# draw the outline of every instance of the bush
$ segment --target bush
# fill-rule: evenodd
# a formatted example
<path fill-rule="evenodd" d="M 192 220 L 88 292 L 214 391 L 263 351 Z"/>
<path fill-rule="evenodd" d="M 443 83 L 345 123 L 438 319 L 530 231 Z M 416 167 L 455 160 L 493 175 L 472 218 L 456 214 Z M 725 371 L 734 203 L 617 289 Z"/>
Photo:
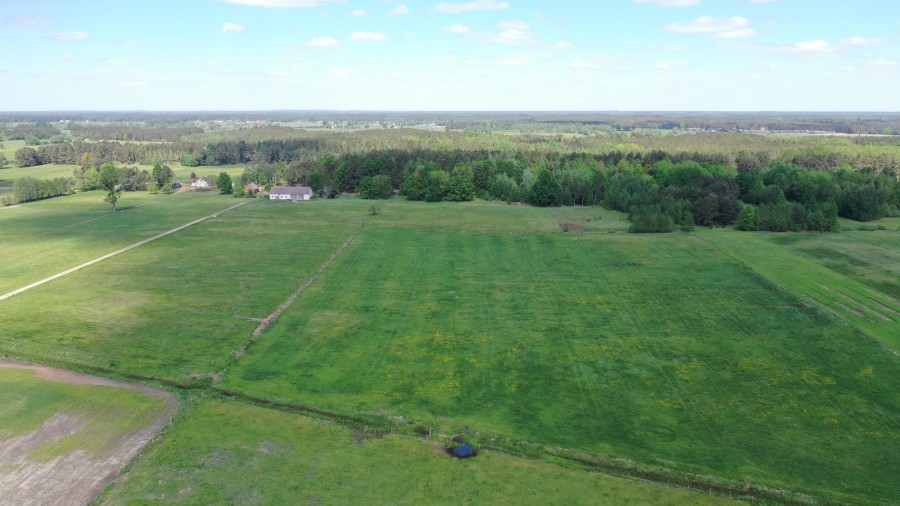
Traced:
<path fill-rule="evenodd" d="M 755 207 L 751 205 L 744 205 L 737 217 L 736 227 L 738 230 L 749 231 L 754 231 L 759 230 L 759 219 Z"/>
<path fill-rule="evenodd" d="M 374 176 L 367 176 L 362 179 L 359 184 L 358 191 L 362 197 L 369 199 L 388 199 L 393 193 L 393 188 L 391 182 L 390 177 L 386 175 L 376 175 Z"/>
<path fill-rule="evenodd" d="M 658 205 L 644 207 L 639 209 L 631 215 L 632 224 L 629 228 L 629 232 L 634 233 L 667 233 L 675 230 L 675 221 L 672 216 L 664 212 Z"/>

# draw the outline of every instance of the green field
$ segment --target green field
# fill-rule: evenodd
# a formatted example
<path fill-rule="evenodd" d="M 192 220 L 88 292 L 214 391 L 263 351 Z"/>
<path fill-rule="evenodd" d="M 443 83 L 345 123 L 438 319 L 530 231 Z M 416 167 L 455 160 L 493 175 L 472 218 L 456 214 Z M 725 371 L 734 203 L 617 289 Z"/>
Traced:
<path fill-rule="evenodd" d="M 460 461 L 449 458 L 435 445 L 406 438 L 358 439 L 344 427 L 232 402 L 205 400 L 194 405 L 169 431 L 164 439 L 147 450 L 128 470 L 128 480 L 116 483 L 98 500 L 98 504 L 169 503 L 198 504 L 448 504 L 731 504 L 725 498 L 650 484 L 628 481 L 599 474 L 488 452 L 472 460 Z"/>
<path fill-rule="evenodd" d="M 676 475 L 688 473 L 809 494 L 816 501 L 889 504 L 898 496 L 900 372 L 896 355 L 898 331 L 894 265 L 898 231 L 850 232 L 829 235 L 753 234 L 721 230 L 649 236 L 627 234 L 624 215 L 596 208 L 544 209 L 487 202 L 425 204 L 396 199 L 384 203 L 344 198 L 295 204 L 259 200 L 0 303 L 0 354 L 139 377 L 151 376 L 186 385 L 277 402 L 380 423 L 429 427 L 439 434 L 461 434 L 488 447 L 518 449 L 529 445 L 604 458 L 625 459 Z M 311 439 L 348 438 L 346 428 L 319 426 L 299 417 L 248 407 L 202 403 L 174 424 L 169 435 L 130 474 L 134 484 L 119 486 L 105 497 L 111 502 L 146 501 L 154 482 L 167 502 L 189 487 L 184 501 L 239 502 L 255 482 L 235 483 L 240 461 L 252 455 L 262 471 L 281 479 L 257 484 L 263 498 L 312 497 L 349 502 L 367 482 L 347 481 L 346 490 L 322 480 L 306 489 L 286 489 L 282 472 L 307 473 L 308 454 L 288 451 L 280 468 L 253 453 L 262 441 L 280 441 L 301 449 Z M 11 289 L 241 201 L 213 194 L 125 195 L 134 207 L 112 215 L 97 193 L 46 200 L 0 211 L 3 284 Z M 376 484 L 396 480 L 379 454 L 343 454 L 338 443 L 327 443 L 331 456 L 320 462 Z M 298 288 L 358 229 L 355 239 L 244 354 L 253 328 Z M 566 474 L 569 470 L 487 453 L 485 461 L 500 467 L 485 485 L 461 491 L 477 502 L 515 466 Z M 411 491 L 385 487 L 383 502 L 422 502 L 424 495 L 456 490 L 427 469 L 428 482 Z M 431 466 L 427 446 L 401 437 L 364 443 L 389 454 L 420 454 L 409 466 Z M 639 502 L 666 501 L 671 489 L 651 501 L 634 485 L 610 497 Z M 304 424 L 304 435 L 278 435 L 282 424 Z M 580 485 L 565 485 L 575 499 L 591 494 L 578 479 Z M 200 434 L 208 426 L 235 433 L 230 437 Z M 220 468 L 201 458 L 224 454 Z M 533 456 L 554 461 L 550 453 L 537 451 Z M 437 459 L 434 467 L 460 464 Z"/>
<path fill-rule="evenodd" d="M 249 318 L 265 318 L 314 272 L 356 227 L 351 223 L 341 224 L 314 218 L 309 207 L 271 205 L 262 198 L 200 224 L 36 288 L 5 301 L 0 312 L 0 350 L 14 354 L 111 369 L 131 374 L 159 376 L 182 381 L 208 377 L 223 368 L 258 324 Z M 166 198 L 176 205 L 193 201 L 219 209 L 239 201 L 227 197 L 181 194 Z M 86 237 L 85 226 L 107 235 L 107 228 L 83 223 L 69 228 L 69 233 Z M 128 220 L 123 212 L 106 218 L 113 224 Z M 20 317 L 40 306 L 41 319 Z M 158 228 L 155 220 L 146 235 L 171 227 L 175 222 Z M 54 205 L 48 201 L 22 207 L 44 207 Z M 179 224 L 196 217 L 177 214 Z M 174 209 L 161 205 L 144 209 Z M 365 217 L 360 211 L 357 222 Z M 54 264 L 61 271 L 65 266 Z"/>
<path fill-rule="evenodd" d="M 5 293 L 165 231 L 240 203 L 232 198 L 220 196 L 215 192 L 181 192 L 171 195 L 138 192 L 124 194 L 120 200 L 117 213 L 113 213 L 102 192 L 94 191 L 32 203 L 13 208 L 0 208 L 0 255 L 5 259 L 0 264 L 0 292 Z"/>
<path fill-rule="evenodd" d="M 722 231 L 704 235 L 721 250 L 773 282 L 800 295 L 844 324 L 861 331 L 871 338 L 880 342 L 895 352 L 900 351 L 900 302 L 888 293 L 894 293 L 891 284 L 887 293 L 878 289 L 886 286 L 877 279 L 891 279 L 889 272 L 897 267 L 892 265 L 882 269 L 866 263 L 865 258 L 889 263 L 891 258 L 900 258 L 890 247 L 891 243 L 898 243 L 898 233 L 892 232 L 883 235 L 873 248 L 872 239 L 878 239 L 877 232 L 855 232 L 815 239 L 812 247 L 820 256 L 798 254 L 804 252 L 803 239 L 795 240 L 793 236 L 781 234 L 759 234 L 749 235 L 731 231 Z M 834 261 L 836 250 L 814 245 L 829 244 L 847 251 L 838 263 Z M 779 243 L 788 243 L 791 249 L 775 246 Z M 839 271 L 844 271 L 851 275 L 844 275 Z"/>
<path fill-rule="evenodd" d="M 896 421 L 886 414 L 898 401 L 897 359 L 746 267 L 725 258 L 703 239 L 677 236 L 645 237 L 630 235 L 592 237 L 479 235 L 386 229 L 365 231 L 348 250 L 225 378 L 224 387 L 279 400 L 295 400 L 348 413 L 359 411 L 410 418 L 448 430 L 471 430 L 541 442 L 824 495 L 843 493 L 849 501 L 865 497 L 886 501 L 896 490 L 890 479 L 895 452 Z M 791 459 L 784 459 L 784 448 L 791 448 Z"/>

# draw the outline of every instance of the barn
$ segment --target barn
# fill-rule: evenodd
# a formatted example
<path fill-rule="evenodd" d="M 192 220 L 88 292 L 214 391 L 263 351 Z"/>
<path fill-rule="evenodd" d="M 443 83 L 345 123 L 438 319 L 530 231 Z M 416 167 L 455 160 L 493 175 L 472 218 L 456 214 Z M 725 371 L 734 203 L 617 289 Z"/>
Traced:
<path fill-rule="evenodd" d="M 313 195 L 313 191 L 310 187 L 294 186 L 276 186 L 271 188 L 269 195 L 269 200 L 289 200 L 293 201 L 310 200 Z"/>

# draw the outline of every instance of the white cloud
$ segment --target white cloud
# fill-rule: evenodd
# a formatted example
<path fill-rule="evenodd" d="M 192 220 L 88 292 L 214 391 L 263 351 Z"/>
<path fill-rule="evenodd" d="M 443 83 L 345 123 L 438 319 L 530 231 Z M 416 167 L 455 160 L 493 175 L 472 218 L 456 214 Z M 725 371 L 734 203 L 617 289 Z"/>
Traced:
<path fill-rule="evenodd" d="M 101 65 L 109 67 L 124 67 L 131 66 L 131 62 L 123 60 L 111 59 L 101 60 L 100 63 Z"/>
<path fill-rule="evenodd" d="M 522 31 L 529 30 L 530 26 L 526 23 L 519 21 L 507 21 L 503 22 L 499 22 L 497 26 L 502 29 L 506 29 Z"/>
<path fill-rule="evenodd" d="M 470 30 L 467 26 L 460 24 L 455 24 L 444 28 L 444 31 L 448 32 L 461 34 L 470 32 Z"/>
<path fill-rule="evenodd" d="M 80 41 L 87 40 L 91 38 L 89 34 L 84 32 L 61 32 L 63 33 L 58 33 L 51 38 L 62 41 Z"/>
<path fill-rule="evenodd" d="M 701 0 L 632 0 L 638 4 L 654 4 L 659 6 L 668 8 L 671 7 L 688 7 L 695 6 L 700 4 Z"/>
<path fill-rule="evenodd" d="M 834 51 L 834 46 L 823 40 L 814 40 L 810 41 L 804 41 L 798 42 L 786 49 L 791 52 L 808 53 L 826 53 Z"/>
<path fill-rule="evenodd" d="M 525 54 L 520 54 L 518 55 L 512 55 L 500 58 L 496 62 L 497 64 L 504 65 L 524 65 L 530 63 L 533 59 L 531 55 Z"/>
<path fill-rule="evenodd" d="M 475 11 L 484 11 L 505 10 L 510 8 L 510 4 L 504 1 L 488 0 L 478 0 L 470 2 L 457 4 L 443 3 L 438 4 L 433 10 L 443 13 L 457 14 Z"/>
<path fill-rule="evenodd" d="M 570 65 L 571 68 L 577 70 L 593 70 L 601 68 L 602 64 L 598 62 L 594 61 L 589 61 L 581 59 L 575 59 Z"/>
<path fill-rule="evenodd" d="M 364 17 L 368 16 L 368 12 L 366 10 L 362 9 L 355 9 L 351 10 L 350 15 L 356 17 Z"/>
<path fill-rule="evenodd" d="M 245 27 L 243 25 L 227 22 L 225 22 L 221 29 L 222 32 L 229 32 L 240 33 L 245 31 Z"/>
<path fill-rule="evenodd" d="M 400 16 L 409 15 L 412 11 L 404 4 L 399 4 L 391 10 L 389 14 L 392 16 Z"/>
<path fill-rule="evenodd" d="M 350 70 L 341 68 L 335 68 L 333 69 L 329 69 L 325 71 L 326 75 L 344 78 L 349 77 L 352 73 Z"/>
<path fill-rule="evenodd" d="M 354 32 L 351 36 L 351 40 L 362 41 L 374 41 L 378 42 L 387 40 L 387 36 L 383 33 L 377 32 Z"/>
<path fill-rule="evenodd" d="M 880 39 L 873 39 L 857 36 L 846 38 L 841 40 L 840 43 L 844 45 L 855 46 L 863 46 L 878 45 L 887 43 L 887 41 Z"/>
<path fill-rule="evenodd" d="M 571 49 L 575 47 L 576 46 L 572 43 L 567 41 L 561 41 L 552 45 L 551 47 L 555 49 Z"/>
<path fill-rule="evenodd" d="M 488 34 L 486 40 L 493 43 L 519 46 L 531 44 L 535 42 L 535 38 L 530 26 L 526 23 L 519 21 L 506 21 L 497 24 L 501 31 L 497 34 Z"/>
<path fill-rule="evenodd" d="M 336 38 L 330 37 L 323 37 L 319 38 L 315 38 L 311 39 L 308 43 L 302 45 L 302 47 L 320 49 L 336 47 L 340 45 L 340 42 Z"/>
<path fill-rule="evenodd" d="M 678 61 L 663 61 L 652 64 L 652 68 L 660 70 L 669 70 L 684 67 L 686 63 Z"/>
<path fill-rule="evenodd" d="M 869 63 L 869 66 L 875 69 L 880 70 L 887 70 L 897 68 L 900 62 L 893 60 L 889 60 L 883 59 L 881 60 L 876 60 Z"/>
<path fill-rule="evenodd" d="M 676 23 L 670 24 L 665 27 L 667 31 L 678 33 L 706 35 L 715 39 L 744 39 L 757 36 L 759 33 L 750 27 L 749 21 L 745 18 L 741 17 L 733 17 L 725 19 L 718 19 L 708 16 L 702 16 L 691 22 L 687 23 Z"/>
<path fill-rule="evenodd" d="M 497 24 L 497 27 L 501 30 L 497 33 L 481 32 L 476 33 L 471 31 L 467 26 L 460 24 L 455 24 L 444 28 L 444 31 L 455 33 L 480 41 L 488 43 L 515 46 L 522 46 L 534 44 L 536 39 L 531 29 L 530 25 L 521 21 L 505 21 Z"/>
<path fill-rule="evenodd" d="M 251 7 L 274 8 L 312 8 L 343 1 L 341 0 L 220 0 L 229 4 L 249 6 Z"/>

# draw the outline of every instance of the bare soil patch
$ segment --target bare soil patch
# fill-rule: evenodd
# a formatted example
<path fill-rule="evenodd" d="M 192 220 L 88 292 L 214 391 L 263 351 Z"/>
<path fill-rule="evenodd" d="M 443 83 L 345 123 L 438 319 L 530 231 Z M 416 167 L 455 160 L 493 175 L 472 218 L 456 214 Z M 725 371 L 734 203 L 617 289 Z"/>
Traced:
<path fill-rule="evenodd" d="M 16 368 L 34 371 L 43 380 L 80 385 L 93 385 L 129 389 L 167 400 L 166 410 L 146 426 L 123 437 L 113 451 L 103 454 L 92 454 L 79 450 L 45 461 L 35 461 L 28 456 L 49 442 L 59 441 L 76 434 L 84 427 L 84 421 L 73 416 L 57 413 L 45 421 L 40 428 L 28 433 L 0 442 L 0 505 L 14 505 L 87 504 L 109 485 L 134 456 L 170 421 L 179 404 L 176 395 L 144 385 L 134 384 L 41 366 L 26 364 L 0 358 L 0 368 Z"/>
<path fill-rule="evenodd" d="M 566 232 L 577 232 L 582 229 L 582 225 L 574 223 L 559 223 L 559 227 Z"/>

